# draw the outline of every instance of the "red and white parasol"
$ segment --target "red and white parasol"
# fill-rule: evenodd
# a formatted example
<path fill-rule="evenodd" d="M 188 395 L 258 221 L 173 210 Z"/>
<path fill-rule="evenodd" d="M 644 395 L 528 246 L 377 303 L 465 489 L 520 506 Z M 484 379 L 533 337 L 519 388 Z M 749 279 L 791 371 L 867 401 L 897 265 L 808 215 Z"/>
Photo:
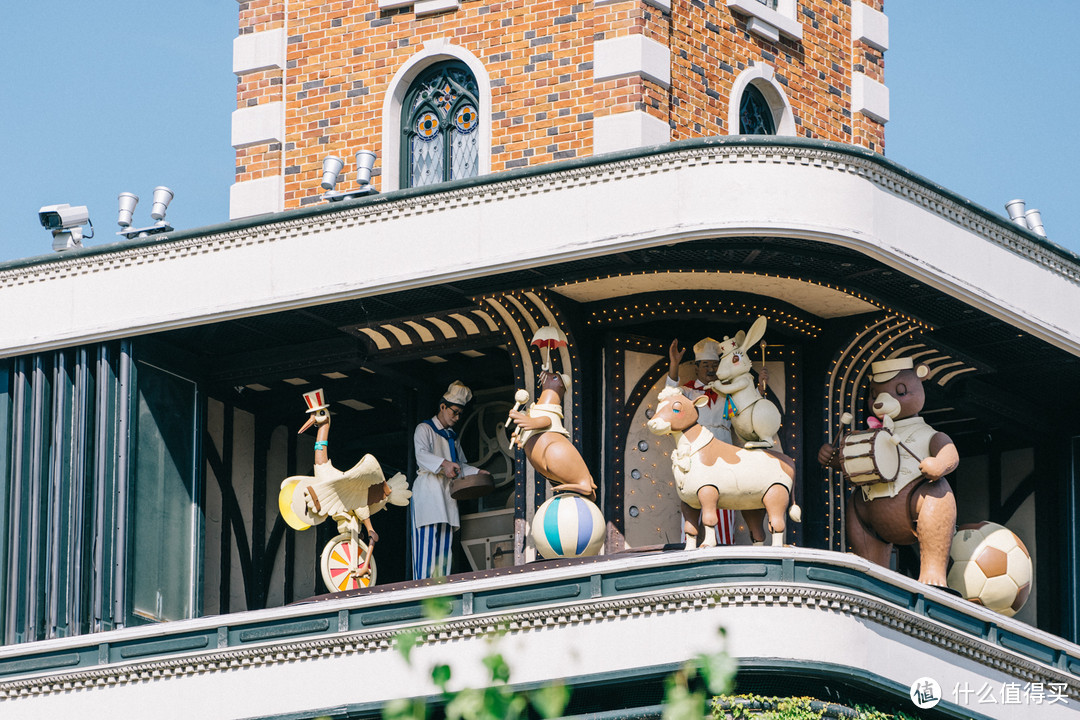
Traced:
<path fill-rule="evenodd" d="M 542 369 L 548 372 L 553 372 L 550 357 L 551 350 L 567 346 L 568 341 L 565 335 L 559 328 L 550 325 L 539 328 L 534 335 L 532 339 L 531 344 L 540 348 L 543 359 L 543 364 Z"/>

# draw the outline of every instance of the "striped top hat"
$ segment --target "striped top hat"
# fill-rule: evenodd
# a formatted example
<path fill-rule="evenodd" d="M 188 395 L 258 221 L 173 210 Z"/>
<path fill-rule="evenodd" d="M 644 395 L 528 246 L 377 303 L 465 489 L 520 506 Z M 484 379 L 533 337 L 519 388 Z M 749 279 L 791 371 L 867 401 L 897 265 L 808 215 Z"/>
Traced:
<path fill-rule="evenodd" d="M 306 412 L 310 414 L 320 410 L 328 408 L 329 406 L 325 399 L 324 391 L 322 388 L 303 393 L 303 397 L 308 409 Z"/>

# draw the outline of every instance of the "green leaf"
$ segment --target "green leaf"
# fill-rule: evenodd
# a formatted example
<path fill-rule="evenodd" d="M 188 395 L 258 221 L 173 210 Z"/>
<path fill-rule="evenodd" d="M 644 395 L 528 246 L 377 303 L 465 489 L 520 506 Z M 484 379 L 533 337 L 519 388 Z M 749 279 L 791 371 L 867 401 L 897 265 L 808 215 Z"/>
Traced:
<path fill-rule="evenodd" d="M 399 698 L 388 702 L 383 708 L 382 715 L 384 720 L 425 720 L 426 716 L 426 705 L 421 699 L 405 699 Z"/>
<path fill-rule="evenodd" d="M 430 620 L 437 621 L 443 620 L 451 614 L 452 606 L 450 599 L 445 597 L 433 597 L 422 600 L 422 610 L 425 617 Z"/>
<path fill-rule="evenodd" d="M 394 639 L 394 646 L 403 657 L 407 663 L 411 662 L 411 652 L 418 640 L 420 633 L 416 630 L 409 630 L 398 633 Z"/>
<path fill-rule="evenodd" d="M 542 718 L 555 718 L 561 716 L 570 698 L 571 690 L 563 684 L 558 682 L 540 688 L 530 693 L 530 700 L 533 707 Z"/>
<path fill-rule="evenodd" d="M 710 692 L 714 694 L 727 694 L 732 690 L 737 669 L 737 661 L 725 652 L 703 655 L 699 657 L 701 675 L 705 681 Z"/>
<path fill-rule="evenodd" d="M 663 712 L 662 716 L 663 720 L 701 720 L 705 715 L 705 693 L 700 691 L 691 692 L 683 684 L 675 683 L 669 686 L 666 694 Z"/>
<path fill-rule="evenodd" d="M 492 682 L 500 682 L 504 683 L 508 682 L 510 675 L 510 668 L 501 654 L 495 653 L 484 658 L 483 663 L 491 673 Z"/>
<path fill-rule="evenodd" d="M 445 713 L 448 720 L 480 720 L 484 706 L 484 697 L 481 691 L 469 688 L 456 693 L 452 700 L 446 705 Z"/>
<path fill-rule="evenodd" d="M 446 686 L 451 677 L 451 669 L 449 665 L 443 664 L 439 664 L 433 667 L 431 674 L 434 684 L 438 687 L 445 693 L 446 691 Z"/>

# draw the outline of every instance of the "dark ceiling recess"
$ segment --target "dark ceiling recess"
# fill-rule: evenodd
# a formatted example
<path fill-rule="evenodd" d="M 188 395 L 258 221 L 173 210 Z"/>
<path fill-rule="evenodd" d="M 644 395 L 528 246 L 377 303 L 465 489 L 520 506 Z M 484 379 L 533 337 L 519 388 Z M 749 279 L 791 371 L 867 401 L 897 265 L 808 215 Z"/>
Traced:
<path fill-rule="evenodd" d="M 351 376 L 363 366 L 390 384 L 419 386 L 427 392 L 448 378 L 489 373 L 495 382 L 512 382 L 502 338 L 487 335 L 444 342 L 441 347 L 416 346 L 414 353 L 400 347 L 386 352 L 374 352 L 372 343 L 355 332 L 357 327 L 437 315 L 456 308 L 479 308 L 475 298 L 491 293 L 541 287 L 624 272 L 683 270 L 766 273 L 830 284 L 856 293 L 932 326 L 925 337 L 938 347 L 985 369 L 973 380 L 958 381 L 950 401 L 969 406 L 964 410 L 985 413 L 990 406 L 1015 407 L 1015 417 L 1036 418 L 1069 425 L 1061 433 L 1078 426 L 1069 403 L 1080 394 L 1080 363 L 1078 359 L 916 279 L 851 250 L 809 241 L 783 238 L 725 238 L 637 250 L 409 290 L 165 332 L 154 339 L 190 358 L 195 372 L 214 386 L 274 385 L 292 377 L 336 371 Z M 843 321 L 815 320 L 827 329 Z M 461 352 L 471 350 L 484 354 L 472 357 Z M 445 362 L 426 360 L 422 357 L 437 357 Z"/>

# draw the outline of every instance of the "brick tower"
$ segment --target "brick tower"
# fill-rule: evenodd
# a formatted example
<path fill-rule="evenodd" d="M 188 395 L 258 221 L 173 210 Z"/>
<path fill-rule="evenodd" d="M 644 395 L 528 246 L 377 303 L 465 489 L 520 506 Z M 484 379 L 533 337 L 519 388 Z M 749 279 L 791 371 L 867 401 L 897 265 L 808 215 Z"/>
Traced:
<path fill-rule="evenodd" d="M 237 107 L 232 120 L 232 142 L 236 150 L 236 181 L 231 190 L 230 215 L 238 218 L 323 202 L 320 181 L 323 158 L 333 155 L 345 160 L 342 188 L 353 185 L 357 150 L 376 151 L 375 185 L 383 191 L 688 138 L 744 133 L 818 138 L 859 145 L 881 153 L 889 103 L 883 79 L 883 54 L 888 45 L 888 23 L 880 0 L 590 0 L 579 2 L 510 0 L 249 0 L 240 3 L 239 36 L 235 39 L 233 70 L 238 75 Z"/>

